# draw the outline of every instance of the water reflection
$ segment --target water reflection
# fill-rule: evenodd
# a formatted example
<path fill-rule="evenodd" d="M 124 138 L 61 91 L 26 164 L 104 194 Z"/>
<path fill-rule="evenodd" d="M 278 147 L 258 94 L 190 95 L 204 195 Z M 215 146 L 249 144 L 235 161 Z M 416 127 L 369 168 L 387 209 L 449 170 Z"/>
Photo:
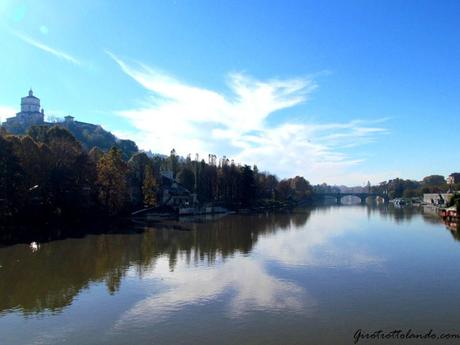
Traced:
<path fill-rule="evenodd" d="M 19 309 L 26 313 L 40 312 L 44 310 L 55 312 L 70 304 L 75 296 L 83 289 L 88 288 L 92 282 L 105 282 L 109 291 L 113 293 L 117 291 L 121 280 L 129 266 L 134 263 L 141 269 L 143 265 L 151 262 L 154 258 L 148 248 L 148 241 L 144 241 L 140 236 L 119 235 L 121 236 L 100 235 L 102 236 L 91 236 L 81 239 L 72 239 L 41 244 L 39 251 L 33 251 L 26 245 L 18 245 L 0 249 L 0 310 Z M 152 234 L 145 233 L 146 238 Z"/>
<path fill-rule="evenodd" d="M 238 257 L 213 267 L 193 269 L 183 264 L 178 265 L 176 273 L 162 270 L 162 263 L 158 262 L 155 270 L 151 272 L 150 279 L 158 280 L 161 275 L 163 292 L 153 294 L 141 300 L 122 315 L 115 325 L 114 330 L 120 331 L 134 327 L 144 327 L 148 324 L 159 322 L 186 306 L 191 306 L 215 300 L 220 296 L 229 295 L 225 314 L 230 317 L 239 317 L 243 314 L 251 311 L 262 310 L 266 311 L 301 312 L 306 313 L 314 307 L 315 303 L 303 288 L 291 282 L 280 280 L 269 274 L 261 261 L 242 257 Z"/>
<path fill-rule="evenodd" d="M 288 214 L 233 215 L 218 220 L 183 224 L 187 231 L 177 231 L 164 227 L 142 225 L 143 233 L 89 235 L 84 238 L 61 240 L 42 243 L 33 250 L 27 245 L 15 245 L 0 249 L 0 313 L 18 310 L 27 315 L 43 312 L 58 313 L 71 304 L 77 295 L 94 284 L 104 284 L 111 295 L 117 293 L 123 280 L 130 275 L 147 280 L 157 280 L 162 292 L 156 292 L 135 304 L 119 320 L 118 327 L 137 319 L 146 313 L 164 315 L 166 310 L 175 306 L 212 299 L 219 295 L 232 293 L 228 314 L 238 315 L 251 309 L 296 310 L 313 308 L 316 303 L 309 295 L 305 288 L 291 281 L 275 277 L 271 272 L 270 262 L 280 265 L 327 267 L 345 267 L 356 269 L 382 265 L 385 260 L 369 251 L 365 246 L 341 245 L 341 237 L 346 233 L 359 233 L 364 228 L 359 225 L 367 219 L 361 215 L 365 212 L 370 217 L 390 218 L 397 222 L 408 221 L 414 217 L 422 215 L 427 222 L 433 220 L 419 211 L 381 207 L 367 207 L 353 206 L 353 212 L 345 207 L 325 207 L 313 210 L 298 210 Z"/>
<path fill-rule="evenodd" d="M 425 220 L 429 222 L 432 220 L 435 222 L 439 223 L 439 219 L 434 217 L 429 213 L 422 208 L 418 207 L 395 207 L 391 205 L 389 206 L 381 204 L 366 207 L 368 217 L 379 214 L 378 215 L 383 218 L 393 221 L 397 223 L 410 222 L 414 217 L 418 217 L 422 216 Z"/>
<path fill-rule="evenodd" d="M 450 222 L 449 221 L 445 222 L 445 224 L 446 227 L 450 232 L 452 236 L 456 241 L 460 241 L 460 222 Z"/>
<path fill-rule="evenodd" d="M 46 310 L 56 312 L 69 305 L 77 294 L 92 283 L 105 282 L 109 293 L 116 293 L 129 268 L 133 269 L 140 278 L 150 271 L 159 257 L 167 257 L 169 271 L 174 271 L 180 256 L 187 265 L 204 260 L 211 265 L 215 262 L 216 258 L 226 258 L 237 252 L 245 254 L 249 253 L 261 234 L 273 233 L 279 230 L 288 229 L 292 224 L 301 225 L 306 223 L 309 213 L 304 212 L 292 215 L 284 214 L 278 215 L 270 214 L 253 216 L 237 216 L 227 217 L 215 222 L 188 224 L 190 231 L 176 231 L 165 228 L 152 228 L 145 226 L 142 234 L 120 234 L 92 235 L 79 239 L 70 239 L 42 243 L 37 251 L 31 250 L 28 245 L 16 245 L 0 249 L 0 312 L 17 308 L 26 313 L 33 313 Z"/>
<path fill-rule="evenodd" d="M 297 231 L 275 234 L 271 236 L 263 236 L 258 243 L 256 252 L 283 265 L 294 265 L 324 267 L 346 267 L 356 269 L 381 264 L 384 260 L 370 253 L 365 246 L 357 246 L 350 251 L 351 244 L 345 245 L 339 240 L 346 234 L 350 235 L 365 231 L 362 225 L 366 220 L 363 216 L 364 207 L 351 208 L 343 207 L 328 207 L 316 209 L 315 216 L 310 219 L 307 227 L 299 227 Z"/>

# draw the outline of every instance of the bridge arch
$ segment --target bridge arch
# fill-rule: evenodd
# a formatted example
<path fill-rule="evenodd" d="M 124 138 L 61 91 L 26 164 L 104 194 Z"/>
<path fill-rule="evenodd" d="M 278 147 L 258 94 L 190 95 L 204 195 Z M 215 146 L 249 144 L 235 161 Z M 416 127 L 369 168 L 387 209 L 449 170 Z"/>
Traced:
<path fill-rule="evenodd" d="M 357 201 L 358 202 L 351 202 L 354 204 L 360 203 L 361 204 L 365 204 L 366 202 L 366 197 L 357 193 L 341 193 L 337 195 L 337 204 L 341 204 L 343 203 L 345 198 L 349 198 L 349 199 Z"/>
<path fill-rule="evenodd" d="M 353 196 L 359 198 L 361 204 L 365 204 L 367 200 L 375 200 L 379 199 L 383 201 L 384 203 L 388 203 L 389 199 L 387 195 L 383 194 L 373 193 L 355 193 L 352 192 L 348 193 L 323 193 L 318 195 L 323 198 L 323 200 L 327 197 L 331 198 L 331 197 L 335 199 L 337 204 L 341 204 L 342 203 L 342 199 L 347 196 Z"/>

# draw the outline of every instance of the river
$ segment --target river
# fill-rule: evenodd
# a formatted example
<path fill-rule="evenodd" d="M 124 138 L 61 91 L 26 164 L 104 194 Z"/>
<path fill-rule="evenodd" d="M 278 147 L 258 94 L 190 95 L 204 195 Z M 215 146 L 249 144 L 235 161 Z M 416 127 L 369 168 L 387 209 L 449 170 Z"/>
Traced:
<path fill-rule="evenodd" d="M 364 334 L 380 330 L 420 333 L 460 333 L 460 243 L 454 230 L 450 231 L 437 219 L 419 210 L 361 206 L 335 206 L 298 210 L 292 213 L 272 213 L 252 215 L 229 215 L 218 219 L 183 222 L 179 230 L 140 223 L 136 226 L 137 233 L 130 231 L 106 234 L 95 234 L 40 243 L 35 247 L 19 244 L 0 247 L 0 344 L 136 344 L 353 344 L 358 329 Z M 401 340 L 361 339 L 360 344 L 395 344 Z M 422 342 L 405 340 L 404 344 L 430 343 L 426 339 Z"/>

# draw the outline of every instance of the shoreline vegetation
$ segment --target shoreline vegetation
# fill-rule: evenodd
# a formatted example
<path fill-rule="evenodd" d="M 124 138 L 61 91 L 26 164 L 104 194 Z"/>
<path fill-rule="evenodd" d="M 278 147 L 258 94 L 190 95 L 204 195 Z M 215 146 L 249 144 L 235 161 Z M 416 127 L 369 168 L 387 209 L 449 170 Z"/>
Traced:
<path fill-rule="evenodd" d="M 190 154 L 185 158 L 177 155 L 174 149 L 166 156 L 139 151 L 134 142 L 125 140 L 123 145 L 113 145 L 110 149 L 103 143 L 88 150 L 88 142 L 99 142 L 87 133 L 84 142 L 78 141 L 70 129 L 57 124 L 52 125 L 31 126 L 26 133 L 11 134 L 0 126 L 0 226 L 4 228 L 21 225 L 32 225 L 42 227 L 57 224 L 86 224 L 91 223 L 106 224 L 122 222 L 133 215 L 149 210 L 160 215 L 200 214 L 230 212 L 254 212 L 273 209 L 289 209 L 298 205 L 309 206 L 322 201 L 321 193 L 340 193 L 346 186 L 331 186 L 324 184 L 313 186 L 302 176 L 279 180 L 274 174 L 259 171 L 257 166 L 240 165 L 224 156 L 218 159 L 216 155 L 208 155 L 207 160 L 196 155 L 193 160 Z M 363 192 L 386 194 L 389 198 L 420 197 L 424 193 L 442 193 L 453 187 L 458 190 L 459 185 L 449 186 L 443 176 L 431 175 L 420 181 L 397 179 L 383 182 L 375 186 L 357 187 Z"/>
<path fill-rule="evenodd" d="M 100 219 L 112 219 L 129 216 L 133 212 L 147 208 L 162 213 L 177 213 L 180 208 L 202 208 L 206 209 L 219 207 L 234 210 L 256 208 L 277 208 L 292 205 L 299 201 L 312 203 L 313 188 L 307 180 L 300 176 L 279 181 L 276 176 L 265 172 L 259 172 L 256 166 L 239 165 L 223 156 L 218 162 L 216 155 L 209 155 L 207 162 L 197 156 L 192 160 L 190 155 L 185 158 L 178 156 L 173 149 L 170 156 L 152 155 L 137 150 L 128 157 L 121 147 L 113 146 L 105 152 L 96 146 L 88 150 L 65 127 L 56 126 L 33 126 L 24 134 L 10 134 L 4 128 L 0 128 L 0 214 L 2 223 L 36 223 L 45 224 L 55 220 L 83 221 L 87 218 L 96 216 Z"/>

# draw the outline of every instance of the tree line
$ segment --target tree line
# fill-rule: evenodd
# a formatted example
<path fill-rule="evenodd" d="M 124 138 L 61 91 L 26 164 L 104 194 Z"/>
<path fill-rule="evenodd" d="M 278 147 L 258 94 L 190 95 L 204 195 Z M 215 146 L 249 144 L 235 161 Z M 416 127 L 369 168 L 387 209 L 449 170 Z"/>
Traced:
<path fill-rule="evenodd" d="M 105 152 L 95 146 L 89 151 L 66 129 L 60 126 L 34 126 L 29 129 L 26 135 L 13 135 L 0 128 L 0 213 L 3 219 L 42 220 L 47 221 L 55 218 L 82 219 L 90 215 L 113 216 L 123 215 L 140 208 L 161 206 L 161 195 L 164 182 L 162 172 L 169 171 L 178 182 L 195 195 L 200 205 L 212 204 L 235 208 L 283 205 L 300 199 L 311 200 L 313 189 L 309 182 L 302 177 L 280 180 L 273 174 L 259 171 L 256 166 L 240 165 L 223 156 L 219 161 L 215 155 L 209 155 L 206 161 L 196 155 L 193 160 L 189 154 L 186 158 L 178 156 L 173 149 L 168 157 L 158 155 L 150 157 L 144 152 L 137 152 L 128 158 L 119 147 L 114 146 Z"/>
<path fill-rule="evenodd" d="M 371 191 L 375 193 L 385 193 L 389 195 L 390 199 L 405 197 L 403 198 L 422 197 L 426 193 L 445 193 L 449 191 L 460 191 L 460 183 L 449 185 L 443 175 L 431 175 L 425 177 L 420 181 L 397 178 L 382 182 L 378 185 L 371 187 Z"/>
<path fill-rule="evenodd" d="M 171 172 L 173 179 L 196 196 L 198 205 L 223 206 L 232 209 L 294 205 L 300 200 L 304 204 L 312 203 L 316 194 L 341 191 L 338 187 L 324 184 L 313 186 L 302 176 L 279 180 L 274 174 L 259 171 L 258 166 L 240 165 L 224 156 L 219 159 L 211 154 L 204 158 L 187 156 L 182 158 L 173 149 L 169 156 L 151 155 L 138 151 L 133 142 L 129 146 L 135 148 L 131 150 L 116 145 L 104 151 L 96 146 L 89 150 L 63 126 L 32 126 L 25 135 L 12 135 L 0 126 L 0 213 L 2 220 L 14 219 L 36 221 L 63 218 L 81 220 L 95 214 L 102 216 L 119 216 L 147 207 L 162 207 L 162 193 L 165 186 L 164 172 Z M 369 187 L 371 192 L 388 194 L 390 198 L 420 196 L 424 193 L 435 193 L 446 192 L 450 188 L 459 189 L 460 185 L 448 186 L 443 176 L 431 175 L 421 181 L 407 180 L 397 178 Z"/>

